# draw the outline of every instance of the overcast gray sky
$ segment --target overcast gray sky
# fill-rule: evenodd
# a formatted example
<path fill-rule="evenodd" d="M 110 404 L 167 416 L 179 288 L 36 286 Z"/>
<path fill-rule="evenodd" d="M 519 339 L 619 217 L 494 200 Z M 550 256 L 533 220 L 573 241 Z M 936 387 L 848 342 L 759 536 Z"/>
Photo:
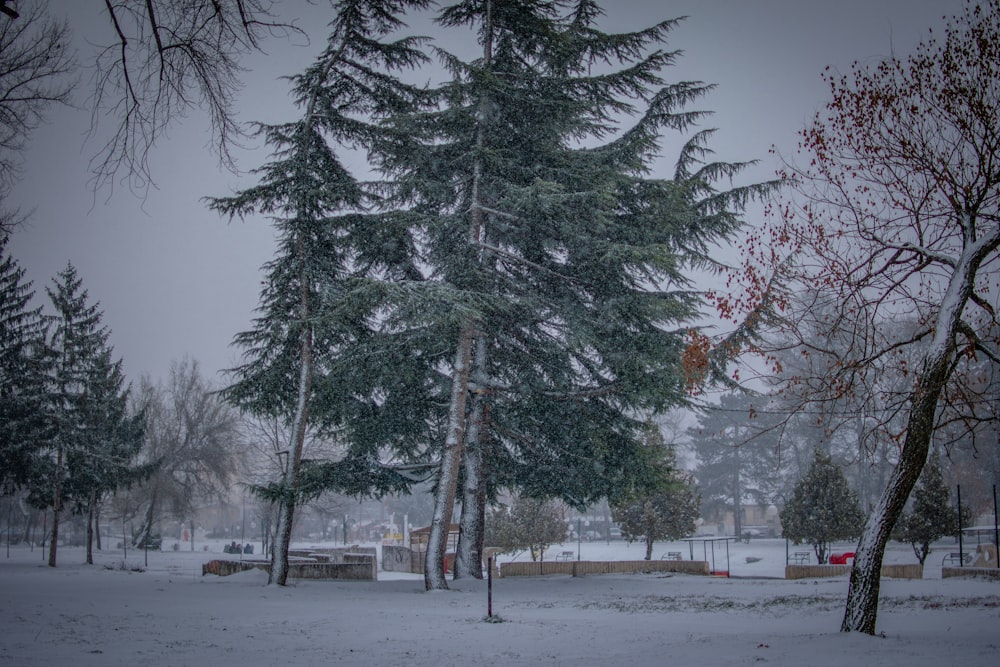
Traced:
<path fill-rule="evenodd" d="M 98 147 L 85 141 L 91 116 L 84 107 L 88 91 L 85 79 L 77 93 L 81 109 L 53 109 L 50 122 L 33 135 L 23 179 L 13 193 L 11 204 L 34 210 L 29 227 L 15 232 L 9 248 L 35 283 L 36 297 L 47 302 L 43 289 L 69 261 L 76 267 L 92 300 L 99 300 L 114 348 L 132 381 L 144 373 L 165 380 L 171 361 L 189 355 L 200 362 L 208 377 L 235 364 L 239 351 L 229 346 L 235 333 L 248 329 L 259 297 L 262 264 L 273 255 L 272 232 L 263 220 L 229 223 L 207 210 L 201 198 L 226 195 L 255 181 L 223 170 L 205 144 L 209 138 L 206 118 L 195 114 L 176 126 L 156 148 L 151 164 L 157 187 L 142 201 L 123 188 L 95 194 L 88 189 L 88 160 Z M 666 80 L 701 80 L 719 85 L 698 107 L 716 112 L 706 126 L 719 128 L 712 145 L 720 159 L 762 161 L 751 175 L 756 181 L 771 178 L 777 165 L 770 146 L 789 156 L 795 151 L 798 132 L 822 106 L 828 93 L 820 75 L 827 65 L 847 72 L 852 61 L 870 62 L 890 54 L 907 55 L 931 27 L 943 26 L 942 16 L 959 13 L 962 0 L 676 0 L 606 0 L 606 31 L 634 30 L 665 18 L 688 15 L 667 46 L 686 52 Z M 244 121 L 285 121 L 295 118 L 286 83 L 277 77 L 302 71 L 323 46 L 329 7 L 323 0 L 311 8 L 299 0 L 284 0 L 284 13 L 304 15 L 299 24 L 311 32 L 311 44 L 272 41 L 266 44 L 268 54 L 249 57 L 240 110 Z M 51 0 L 52 10 L 70 15 L 84 60 L 92 53 L 85 40 L 107 43 L 111 35 L 99 0 Z M 267 156 L 265 149 L 254 147 L 236 154 L 242 171 L 260 166 Z M 412 20 L 413 33 L 434 34 L 425 21 Z M 673 154 L 663 160 L 663 175 L 669 175 Z M 438 44 L 455 49 L 455 36 Z"/>

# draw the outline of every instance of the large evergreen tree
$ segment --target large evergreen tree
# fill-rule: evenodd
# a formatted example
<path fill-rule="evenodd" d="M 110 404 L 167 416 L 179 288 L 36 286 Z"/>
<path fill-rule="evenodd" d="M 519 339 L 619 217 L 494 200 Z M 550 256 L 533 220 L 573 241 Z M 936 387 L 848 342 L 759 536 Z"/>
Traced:
<path fill-rule="evenodd" d="M 378 201 L 378 188 L 359 182 L 344 166 L 335 146 L 367 148 L 376 141 L 378 129 L 369 119 L 409 109 L 418 93 L 386 72 L 414 66 L 423 60 L 417 37 L 386 43 L 379 40 L 401 26 L 398 16 L 408 7 L 424 7 L 427 0 L 344 0 L 338 3 L 325 50 L 304 73 L 292 77 L 293 93 L 304 114 L 295 122 L 260 127 L 273 151 L 273 160 L 258 171 L 262 182 L 232 197 L 211 200 L 211 207 L 233 217 L 258 212 L 271 216 L 278 233 L 279 249 L 269 265 L 255 329 L 238 335 L 235 342 L 244 349 L 244 363 L 233 371 L 235 382 L 225 391 L 228 398 L 244 410 L 285 420 L 290 430 L 289 456 L 281 487 L 281 502 L 270 581 L 285 585 L 288 569 L 287 554 L 296 503 L 300 500 L 299 488 L 307 430 L 312 427 L 348 429 L 340 434 L 354 445 L 355 460 L 377 456 L 377 450 L 363 448 L 371 439 L 350 437 L 366 428 L 356 420 L 375 417 L 370 412 L 383 408 L 376 379 L 349 367 L 349 361 L 367 369 L 364 354 L 351 352 L 370 332 L 369 324 L 378 318 L 378 299 L 353 287 L 352 279 L 368 276 L 383 280 L 417 276 L 410 242 L 387 225 L 377 226 L 363 212 Z"/>
<path fill-rule="evenodd" d="M 438 90 L 438 111 L 394 118 L 398 141 L 380 154 L 380 166 L 395 177 L 402 205 L 425 246 L 433 280 L 397 289 L 400 303 L 434 321 L 439 340 L 454 341 L 447 369 L 452 387 L 424 582 L 429 589 L 446 587 L 441 566 L 463 452 L 467 455 L 463 534 L 476 534 L 486 496 L 475 483 L 514 486 L 533 496 L 559 496 L 578 506 L 607 494 L 633 470 L 642 423 L 635 415 L 683 402 L 684 383 L 678 360 L 685 341 L 680 328 L 695 316 L 699 302 L 685 276 L 685 267 L 710 264 L 706 247 L 735 230 L 739 219 L 732 213 L 754 189 L 719 192 L 712 185 L 716 178 L 739 172 L 740 165 L 703 163 L 709 132 L 696 133 L 683 148 L 672 178 L 652 179 L 647 173 L 664 130 L 686 131 L 703 114 L 683 108 L 711 87 L 697 83 L 665 84 L 659 74 L 677 55 L 657 49 L 677 22 L 668 20 L 632 34 L 608 35 L 596 28 L 601 11 L 591 0 L 570 3 L 535 0 L 469 2 L 448 6 L 438 18 L 442 26 L 476 30 L 482 53 L 470 63 L 442 53 L 453 78 Z M 475 548 L 463 541 L 458 560 L 475 570 Z M 474 470 L 480 460 L 496 461 L 493 470 Z M 617 118 L 635 116 L 632 126 L 619 126 Z"/>
<path fill-rule="evenodd" d="M 727 510 L 733 513 L 736 537 L 743 535 L 743 506 L 749 502 L 764 506 L 770 503 L 779 485 L 781 470 L 778 445 L 768 431 L 764 416 L 754 410 L 754 401 L 749 395 L 729 393 L 722 396 L 717 407 L 709 409 L 699 415 L 698 425 L 688 431 L 699 461 L 696 474 L 703 500 L 706 521 L 720 516 Z"/>
<path fill-rule="evenodd" d="M 805 542 L 813 546 L 818 563 L 826 563 L 830 542 L 855 538 L 859 536 L 865 517 L 858 506 L 856 497 L 849 487 L 841 468 L 835 464 L 830 456 L 817 449 L 811 467 L 795 487 L 781 514 L 783 535 L 797 544 Z"/>
<path fill-rule="evenodd" d="M 134 473 L 132 464 L 141 443 L 141 418 L 130 417 L 126 411 L 127 397 L 120 362 L 112 361 L 113 353 L 108 341 L 110 332 L 102 323 L 103 315 L 97 303 L 92 303 L 73 265 L 68 263 L 46 290 L 54 309 L 49 330 L 46 354 L 50 360 L 44 414 L 48 426 L 40 442 L 42 457 L 38 458 L 33 494 L 35 505 L 52 508 L 53 516 L 48 564 L 56 567 L 60 522 L 64 509 L 78 510 L 92 509 L 100 496 L 128 482 Z"/>
<path fill-rule="evenodd" d="M 143 444 L 145 414 L 141 412 L 131 412 L 129 408 L 130 389 L 124 375 L 121 359 L 113 360 L 113 350 L 105 344 L 88 363 L 87 379 L 80 411 L 79 444 L 66 452 L 66 460 L 69 473 L 64 495 L 72 501 L 72 510 L 87 517 L 86 562 L 93 565 L 94 532 L 102 500 L 109 494 L 131 485 L 152 472 L 156 463 L 141 465 L 136 462 Z"/>
<path fill-rule="evenodd" d="M 41 313 L 41 306 L 31 306 L 34 293 L 31 281 L 25 280 L 25 273 L 14 257 L 7 253 L 7 236 L 0 236 L 0 493 L 7 493 L 28 483 L 33 469 L 37 443 L 44 424 L 41 420 L 44 391 L 44 361 L 45 323 Z"/>

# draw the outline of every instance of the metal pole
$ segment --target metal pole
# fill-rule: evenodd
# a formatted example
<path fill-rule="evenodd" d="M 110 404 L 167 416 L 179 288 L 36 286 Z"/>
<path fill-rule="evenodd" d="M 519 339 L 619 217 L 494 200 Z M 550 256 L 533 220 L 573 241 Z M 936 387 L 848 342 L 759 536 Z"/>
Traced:
<path fill-rule="evenodd" d="M 13 499 L 13 495 L 8 501 L 7 531 L 7 536 L 6 555 L 9 560 L 10 556 L 10 552 L 11 534 L 12 530 L 11 525 L 12 513 Z"/>
<path fill-rule="evenodd" d="M 493 560 L 493 556 L 489 556 L 487 561 L 488 567 L 488 618 L 492 618 L 492 592 L 493 574 L 492 570 Z"/>
<path fill-rule="evenodd" d="M 963 540 L 962 510 L 960 485 L 956 485 L 957 493 L 958 517 L 958 522 L 959 534 L 958 532 L 959 544 L 960 567 L 964 567 L 965 563 Z"/>
<path fill-rule="evenodd" d="M 240 560 L 243 561 L 243 553 L 245 552 L 246 546 L 245 536 L 246 518 L 245 508 L 246 494 L 244 490 L 242 501 L 242 515 L 241 538 L 241 542 L 242 546 L 240 556 Z M 325 527 L 324 529 L 324 536 L 325 534 Z"/>
<path fill-rule="evenodd" d="M 996 486 L 994 483 L 993 488 L 994 514 L 994 533 L 996 552 L 998 556 L 997 561 L 997 567 L 1000 568 L 1000 529 L 998 529 L 998 515 L 997 510 L 998 506 L 997 501 L 997 493 Z"/>

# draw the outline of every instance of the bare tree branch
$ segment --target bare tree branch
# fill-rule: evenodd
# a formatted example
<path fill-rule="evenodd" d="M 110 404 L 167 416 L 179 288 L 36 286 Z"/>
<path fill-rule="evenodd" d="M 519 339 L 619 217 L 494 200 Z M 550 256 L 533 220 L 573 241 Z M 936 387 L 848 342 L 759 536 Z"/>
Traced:
<path fill-rule="evenodd" d="M 92 184 L 96 190 L 114 186 L 117 179 L 141 193 L 154 183 L 149 161 L 151 149 L 180 117 L 199 109 L 208 114 L 212 132 L 211 143 L 223 166 L 232 167 L 231 150 L 245 134 L 233 105 L 241 86 L 241 57 L 259 48 L 262 37 L 302 32 L 297 28 L 276 18 L 269 0 L 105 0 L 105 13 L 114 30 L 114 40 L 100 48 L 92 68 L 92 109 L 91 136 L 103 143 L 92 161 Z M 110 118 L 115 125 L 106 132 L 101 126 L 101 121 Z"/>

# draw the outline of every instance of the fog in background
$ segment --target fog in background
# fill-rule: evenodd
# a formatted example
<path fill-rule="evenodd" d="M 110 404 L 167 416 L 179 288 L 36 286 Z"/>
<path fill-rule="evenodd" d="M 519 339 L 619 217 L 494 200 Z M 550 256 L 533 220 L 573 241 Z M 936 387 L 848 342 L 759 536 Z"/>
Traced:
<path fill-rule="evenodd" d="M 88 162 L 100 147 L 99 139 L 86 139 L 91 124 L 89 71 L 82 70 L 74 108 L 55 108 L 31 140 L 22 179 L 15 187 L 8 205 L 32 212 L 28 226 L 15 231 L 9 248 L 34 282 L 37 303 L 48 305 L 44 290 L 56 274 L 72 261 L 92 299 L 100 302 L 116 354 L 122 357 L 130 380 L 148 373 L 154 380 L 167 377 L 171 361 L 188 355 L 199 361 L 207 377 L 236 364 L 239 351 L 229 345 L 237 332 L 249 329 L 261 286 L 261 266 L 274 251 L 271 229 L 262 217 L 231 224 L 205 208 L 204 196 L 224 196 L 257 182 L 253 175 L 223 170 L 210 149 L 207 117 L 195 113 L 176 125 L 155 148 L 150 162 L 155 184 L 143 198 L 129 191 L 127 183 L 95 193 L 91 188 Z M 611 32 L 639 29 L 666 18 L 688 15 L 666 47 L 685 51 L 675 68 L 664 73 L 665 81 L 702 80 L 719 86 L 693 108 L 715 111 L 702 126 L 719 128 L 710 145 L 725 161 L 760 160 L 744 180 L 765 180 L 772 177 L 779 162 L 771 147 L 787 157 L 794 156 L 798 132 L 823 105 L 829 93 L 820 75 L 827 66 L 847 73 L 853 61 L 872 62 L 892 54 L 907 56 L 929 29 L 943 26 L 942 16 L 959 13 L 961 1 L 847 0 L 831 3 L 808 0 L 683 0 L 653 3 L 646 0 L 607 0 L 603 28 Z M 281 76 L 297 74 L 323 49 L 331 10 L 325 0 L 313 4 L 288 0 L 276 6 L 281 18 L 295 18 L 311 38 L 272 39 L 263 43 L 267 53 L 248 56 L 240 107 L 242 121 L 283 122 L 298 117 Z M 92 61 L 96 46 L 114 39 L 103 5 L 99 0 L 53 0 L 50 12 L 68 17 L 81 63 Z M 268 149 L 252 142 L 234 155 L 242 173 L 262 165 L 268 158 Z M 465 55 L 476 53 L 472 34 L 463 42 L 451 31 L 437 45 Z M 671 175 L 678 138 L 669 136 L 657 174 Z M 439 35 L 441 31 L 425 16 L 410 19 L 410 34 Z M 416 75 L 418 81 L 434 80 L 427 70 Z M 747 218 L 751 225 L 760 219 L 756 209 Z"/>

